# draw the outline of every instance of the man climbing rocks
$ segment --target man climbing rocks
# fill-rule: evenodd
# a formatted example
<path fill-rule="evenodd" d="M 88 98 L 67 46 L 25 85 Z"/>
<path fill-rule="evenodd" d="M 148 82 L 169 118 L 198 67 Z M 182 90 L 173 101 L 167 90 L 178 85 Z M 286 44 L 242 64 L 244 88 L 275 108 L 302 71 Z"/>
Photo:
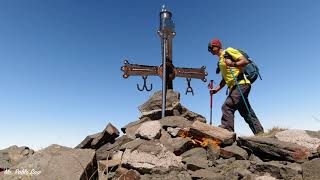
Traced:
<path fill-rule="evenodd" d="M 221 125 L 218 127 L 224 128 L 230 131 L 234 131 L 234 114 L 237 109 L 240 114 L 248 124 L 250 128 L 254 134 L 262 133 L 264 131 L 262 126 L 260 122 L 254 112 L 248 100 L 248 96 L 250 92 L 251 87 L 251 83 L 244 75 L 240 69 L 251 62 L 238 50 L 230 47 L 224 50 L 222 47 L 222 43 L 218 39 L 214 39 L 208 43 L 208 51 L 215 55 L 219 57 L 217 73 L 221 72 L 222 79 L 219 85 L 210 91 L 211 94 L 214 94 L 221 90 L 226 84 L 229 90 L 229 94 L 222 107 L 222 112 Z"/>

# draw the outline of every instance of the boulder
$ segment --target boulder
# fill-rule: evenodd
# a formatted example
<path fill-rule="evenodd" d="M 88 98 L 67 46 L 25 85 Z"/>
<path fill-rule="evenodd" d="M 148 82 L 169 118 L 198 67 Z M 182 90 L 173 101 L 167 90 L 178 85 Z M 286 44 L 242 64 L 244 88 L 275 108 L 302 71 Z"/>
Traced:
<path fill-rule="evenodd" d="M 113 144 L 109 143 L 105 144 L 98 149 L 96 150 L 96 154 L 97 160 L 103 160 L 110 159 L 110 158 L 113 154 L 115 152 L 119 150 L 121 146 L 133 140 L 129 138 L 125 135 L 118 138 L 117 138 Z"/>
<path fill-rule="evenodd" d="M 142 117 L 148 117 L 152 119 L 153 120 L 157 120 L 161 118 L 162 108 L 162 91 L 156 91 L 153 96 L 148 99 L 147 102 L 146 102 L 140 106 L 139 107 L 140 112 L 142 113 Z M 179 93 L 169 89 L 167 92 L 166 101 L 166 114 L 168 115 L 173 114 L 173 110 L 181 108 L 180 99 L 180 95 Z"/>
<path fill-rule="evenodd" d="M 170 171 L 170 172 L 163 174 L 156 173 L 150 174 L 144 174 L 142 177 L 141 175 L 141 180 L 192 180 L 192 178 L 188 172 L 186 171 Z"/>
<path fill-rule="evenodd" d="M 225 177 L 221 174 L 219 172 L 216 168 L 210 167 L 211 168 L 197 170 L 192 172 L 191 173 L 192 178 L 195 179 L 200 179 L 217 180 L 225 180 Z"/>
<path fill-rule="evenodd" d="M 301 178 L 302 170 L 301 166 L 300 164 L 287 162 L 269 161 L 271 162 L 267 162 L 257 163 L 254 167 L 255 171 L 259 174 L 268 173 L 272 176 L 276 178 L 283 179 L 288 179 Z"/>
<path fill-rule="evenodd" d="M 177 137 L 179 132 L 179 131 L 182 129 L 177 127 L 175 128 L 169 127 L 168 126 L 167 131 L 172 137 Z"/>
<path fill-rule="evenodd" d="M 108 123 L 108 124 L 105 129 L 104 129 L 102 133 L 101 133 L 96 137 L 92 140 L 91 144 L 91 148 L 96 149 L 100 148 L 103 145 L 109 142 L 112 143 L 114 143 L 115 139 L 119 136 L 119 131 L 110 123 Z"/>
<path fill-rule="evenodd" d="M 318 159 L 314 159 L 308 162 L 303 163 L 302 165 L 303 179 L 307 180 L 311 180 L 320 179 L 320 158 L 316 158 Z"/>
<path fill-rule="evenodd" d="M 34 154 L 34 150 L 30 149 L 29 147 L 23 146 L 19 147 L 15 145 L 14 145 L 2 150 L 0 150 L 0 172 L 11 167 L 16 165 L 25 160 Z"/>
<path fill-rule="evenodd" d="M 166 131 L 162 129 L 161 134 L 160 141 L 168 150 L 172 152 L 176 155 L 180 155 L 186 151 L 190 149 L 194 146 L 194 144 L 190 138 L 181 138 L 183 137 L 171 138 L 171 136 Z"/>
<path fill-rule="evenodd" d="M 152 140 L 154 139 L 158 139 L 160 136 L 161 125 L 159 121 L 150 121 L 142 123 L 140 127 L 136 130 L 135 135 L 136 137 L 140 137 L 140 138 Z"/>
<path fill-rule="evenodd" d="M 317 147 L 319 147 L 320 145 L 320 139 L 316 137 L 311 137 L 309 134 L 313 134 L 312 133 L 312 131 L 307 131 L 310 133 L 308 134 L 307 132 L 303 130 L 293 129 L 288 129 L 290 130 L 286 130 L 276 133 L 275 136 L 278 140 L 286 142 L 293 143 L 303 146 L 307 148 L 312 152 L 314 153 L 317 152 Z M 315 132 L 314 134 L 316 134 Z"/>
<path fill-rule="evenodd" d="M 90 149 L 75 149 L 62 146 L 54 144 L 46 148 L 40 150 L 35 153 L 27 159 L 17 165 L 10 168 L 10 170 L 14 171 L 19 170 L 24 170 L 23 174 L 17 175 L 3 175 L 3 178 L 7 180 L 16 179 L 29 180 L 31 175 L 32 176 L 37 179 L 66 179 L 70 180 L 89 179 L 91 176 L 93 180 L 98 178 L 97 166 L 97 162 L 95 156 L 95 151 Z"/>
<path fill-rule="evenodd" d="M 97 149 L 101 147 L 103 145 L 109 143 L 114 143 L 115 139 L 119 136 L 119 132 L 117 128 L 116 128 L 110 123 L 108 123 L 108 124 L 104 130 L 102 132 L 87 136 L 80 144 L 75 147 L 75 148 L 84 149 L 88 148 L 89 149 Z"/>
<path fill-rule="evenodd" d="M 118 179 L 119 180 L 139 180 L 141 179 L 140 174 L 138 171 L 134 170 L 128 170 L 128 171 L 122 174 Z"/>
<path fill-rule="evenodd" d="M 248 159 L 248 155 L 247 151 L 236 145 L 236 144 L 235 142 L 232 146 L 228 146 L 220 149 L 220 155 L 225 158 L 229 158 L 234 157 L 238 160 L 244 160 Z"/>
<path fill-rule="evenodd" d="M 178 170 L 182 170 L 184 166 L 181 161 L 181 157 L 177 156 L 171 152 L 166 149 L 160 142 L 156 141 L 147 141 L 134 149 L 126 149 L 122 157 L 122 161 L 121 163 L 123 167 L 132 168 L 136 169 L 143 174 L 153 172 L 153 171 L 158 172 L 168 172 L 175 169 Z"/>
<path fill-rule="evenodd" d="M 183 128 L 187 128 L 191 126 L 193 122 L 183 117 L 177 116 L 167 116 L 165 117 L 161 119 L 160 118 L 160 122 L 163 128 L 171 127 L 175 128 L 177 127 L 183 129 Z"/>
<path fill-rule="evenodd" d="M 128 138 L 135 139 L 135 134 L 136 130 L 145 122 L 150 121 L 152 120 L 148 117 L 143 117 L 136 121 L 132 122 L 128 124 L 122 128 L 121 127 L 122 132 L 126 134 Z"/>
<path fill-rule="evenodd" d="M 238 143 L 240 147 L 248 148 L 252 150 L 254 154 L 263 159 L 270 160 L 268 159 L 275 160 L 281 160 L 295 162 L 305 160 L 307 160 L 311 153 L 307 148 L 293 143 L 284 142 L 273 138 L 254 136 L 256 137 L 239 137 L 238 139 Z"/>
<path fill-rule="evenodd" d="M 221 145 L 229 145 L 233 144 L 234 141 L 235 143 L 236 135 L 236 134 L 225 129 L 217 127 L 212 126 L 205 123 L 199 122 L 200 121 L 195 121 L 190 128 L 190 130 L 189 132 L 192 136 L 203 137 L 214 139 L 219 141 L 223 144 Z"/>
<path fill-rule="evenodd" d="M 210 161 L 210 165 L 211 164 L 220 157 L 220 148 L 215 146 L 211 144 L 209 144 L 207 148 L 207 159 Z"/>

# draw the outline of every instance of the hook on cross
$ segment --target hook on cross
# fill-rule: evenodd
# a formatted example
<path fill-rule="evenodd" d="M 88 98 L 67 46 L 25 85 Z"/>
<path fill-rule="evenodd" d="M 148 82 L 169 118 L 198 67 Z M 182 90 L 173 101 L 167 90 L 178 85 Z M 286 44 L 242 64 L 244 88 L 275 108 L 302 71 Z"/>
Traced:
<path fill-rule="evenodd" d="M 137 85 L 137 89 L 140 91 L 146 90 L 147 91 L 151 91 L 153 87 L 151 83 L 150 86 L 150 87 L 148 90 L 146 79 L 147 81 L 147 76 L 142 76 L 144 83 L 143 82 L 143 86 L 141 89 L 138 83 Z"/>

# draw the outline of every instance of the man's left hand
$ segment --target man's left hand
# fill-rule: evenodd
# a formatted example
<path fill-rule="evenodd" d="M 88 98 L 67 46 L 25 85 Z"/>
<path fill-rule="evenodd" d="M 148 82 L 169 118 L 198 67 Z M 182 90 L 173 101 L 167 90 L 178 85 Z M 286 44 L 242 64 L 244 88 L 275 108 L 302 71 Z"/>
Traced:
<path fill-rule="evenodd" d="M 226 59 L 225 62 L 227 66 L 231 66 L 232 67 L 234 62 L 232 60 L 228 59 Z"/>

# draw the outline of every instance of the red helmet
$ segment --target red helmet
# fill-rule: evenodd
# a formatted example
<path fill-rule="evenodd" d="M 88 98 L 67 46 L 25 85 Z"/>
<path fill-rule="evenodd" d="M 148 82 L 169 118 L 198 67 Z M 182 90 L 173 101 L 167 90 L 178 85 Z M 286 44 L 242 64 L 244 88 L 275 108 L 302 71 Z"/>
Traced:
<path fill-rule="evenodd" d="M 211 47 L 215 46 L 221 48 L 222 48 L 222 44 L 219 39 L 214 39 L 209 42 L 209 47 L 213 48 Z"/>

